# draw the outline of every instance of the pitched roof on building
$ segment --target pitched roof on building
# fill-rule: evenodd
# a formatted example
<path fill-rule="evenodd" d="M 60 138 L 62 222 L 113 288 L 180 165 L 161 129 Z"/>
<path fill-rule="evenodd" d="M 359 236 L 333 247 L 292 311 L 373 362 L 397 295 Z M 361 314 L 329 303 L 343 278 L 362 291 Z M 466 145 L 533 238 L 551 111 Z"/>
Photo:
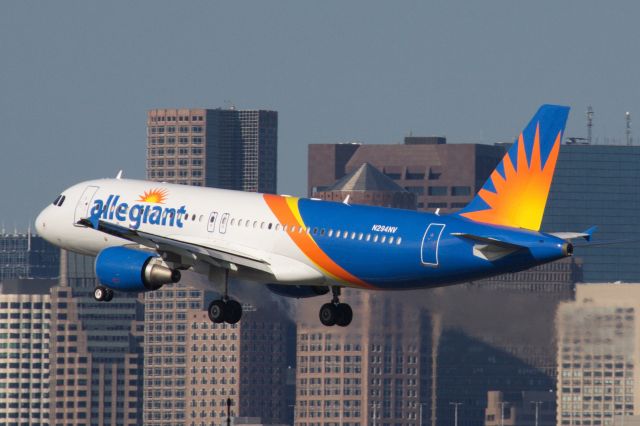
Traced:
<path fill-rule="evenodd" d="M 365 162 L 358 169 L 342 178 L 324 191 L 379 191 L 402 192 L 407 192 L 404 188 L 397 184 L 392 180 L 376 168 L 370 164 Z"/>

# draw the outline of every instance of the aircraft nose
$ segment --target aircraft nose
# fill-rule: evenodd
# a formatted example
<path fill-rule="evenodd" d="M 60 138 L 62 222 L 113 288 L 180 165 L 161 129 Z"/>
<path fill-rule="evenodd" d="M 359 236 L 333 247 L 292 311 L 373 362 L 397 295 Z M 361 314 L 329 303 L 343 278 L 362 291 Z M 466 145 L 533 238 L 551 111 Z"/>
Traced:
<path fill-rule="evenodd" d="M 47 218 L 48 214 L 47 213 L 50 208 L 50 205 L 40 212 L 35 221 L 35 228 L 38 235 L 45 238 L 46 240 L 47 228 Z"/>

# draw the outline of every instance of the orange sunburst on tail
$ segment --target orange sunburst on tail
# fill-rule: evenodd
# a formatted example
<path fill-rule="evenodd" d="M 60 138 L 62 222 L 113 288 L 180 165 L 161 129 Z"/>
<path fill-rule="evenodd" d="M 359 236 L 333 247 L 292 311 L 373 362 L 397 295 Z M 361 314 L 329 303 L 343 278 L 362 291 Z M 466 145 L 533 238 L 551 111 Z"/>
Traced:
<path fill-rule="evenodd" d="M 541 162 L 539 125 L 536 130 L 530 162 L 528 161 L 522 134 L 518 137 L 517 162 L 515 168 L 508 154 L 504 160 L 504 177 L 495 169 L 490 178 L 495 188 L 495 193 L 483 188 L 477 194 L 489 205 L 489 209 L 465 213 L 461 215 L 473 220 L 492 224 L 509 226 L 535 230 L 539 230 L 542 219 L 559 152 L 561 137 L 560 132 L 556 137 L 552 148 L 543 167 Z"/>
<path fill-rule="evenodd" d="M 156 189 L 152 189 L 143 193 L 143 195 L 140 195 L 138 201 L 150 203 L 163 204 L 166 200 L 169 192 L 165 189 L 157 188 Z"/>

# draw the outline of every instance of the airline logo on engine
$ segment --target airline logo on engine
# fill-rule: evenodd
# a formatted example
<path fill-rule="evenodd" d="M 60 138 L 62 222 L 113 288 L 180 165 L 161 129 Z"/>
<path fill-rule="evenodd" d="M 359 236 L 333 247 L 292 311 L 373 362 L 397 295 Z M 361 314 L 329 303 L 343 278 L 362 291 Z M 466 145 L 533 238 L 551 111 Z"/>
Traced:
<path fill-rule="evenodd" d="M 165 189 L 152 189 L 139 196 L 135 203 L 129 204 L 130 203 L 120 201 L 120 195 L 114 194 L 109 195 L 106 201 L 101 199 L 95 199 L 94 204 L 91 210 L 91 216 L 106 220 L 129 221 L 129 226 L 133 229 L 137 229 L 143 224 L 147 224 L 183 228 L 183 219 L 186 214 L 186 206 L 181 206 L 178 208 L 164 207 L 157 204 L 164 204 L 169 192 Z"/>

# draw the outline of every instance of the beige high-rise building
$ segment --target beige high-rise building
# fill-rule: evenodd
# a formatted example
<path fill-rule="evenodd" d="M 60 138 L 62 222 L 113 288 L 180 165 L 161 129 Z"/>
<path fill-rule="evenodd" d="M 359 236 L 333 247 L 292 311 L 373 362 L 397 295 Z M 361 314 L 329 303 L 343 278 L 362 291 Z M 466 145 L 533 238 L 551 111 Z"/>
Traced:
<path fill-rule="evenodd" d="M 118 293 L 110 303 L 96 302 L 92 295 L 96 280 L 93 270 L 93 258 L 62 251 L 60 285 L 51 289 L 50 402 L 50 426 L 132 426 L 142 424 L 142 356 L 139 325 L 141 306 L 134 295 Z"/>
<path fill-rule="evenodd" d="M 432 361 L 431 354 L 431 328 L 430 319 L 417 310 L 405 307 L 399 298 L 392 295 L 360 291 L 345 291 L 344 297 L 358 314 L 348 328 L 333 327 L 328 328 L 320 324 L 316 316 L 313 301 L 309 302 L 309 314 L 297 328 L 297 376 L 295 418 L 295 426 L 337 425 L 348 426 L 362 426 L 370 424 L 419 425 L 421 413 L 424 425 L 431 419 L 430 405 Z"/>
<path fill-rule="evenodd" d="M 148 134 L 147 145 L 147 179 L 197 186 L 205 186 L 254 192 L 275 193 L 277 180 L 277 139 L 278 117 L 276 111 L 253 110 L 185 108 L 187 109 L 153 109 L 148 112 L 147 121 Z"/>
<path fill-rule="evenodd" d="M 636 372 L 640 365 L 640 284 L 581 284 L 576 287 L 576 301 L 562 303 L 558 309 L 556 319 L 558 338 L 557 424 L 564 426 L 575 425 L 588 426 L 613 425 L 614 415 L 640 415 L 640 383 Z"/>
<path fill-rule="evenodd" d="M 287 328 L 291 326 L 282 315 L 274 315 L 274 309 L 256 308 L 246 305 L 243 320 L 236 324 L 213 324 L 204 310 L 191 310 L 188 315 L 189 328 L 187 333 L 187 363 L 186 404 L 187 426 L 205 426 L 222 423 L 227 417 L 227 399 L 231 400 L 231 417 L 258 417 L 265 423 L 284 423 L 287 417 L 286 384 L 285 378 L 287 370 L 286 341 Z"/>
<path fill-rule="evenodd" d="M 41 426 L 49 424 L 50 323 L 51 307 L 48 289 L 56 281 L 48 280 L 11 280 L 11 282 L 3 282 L 0 294 L 0 425 Z"/>

